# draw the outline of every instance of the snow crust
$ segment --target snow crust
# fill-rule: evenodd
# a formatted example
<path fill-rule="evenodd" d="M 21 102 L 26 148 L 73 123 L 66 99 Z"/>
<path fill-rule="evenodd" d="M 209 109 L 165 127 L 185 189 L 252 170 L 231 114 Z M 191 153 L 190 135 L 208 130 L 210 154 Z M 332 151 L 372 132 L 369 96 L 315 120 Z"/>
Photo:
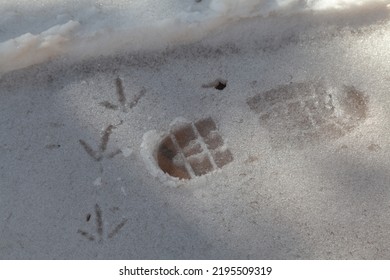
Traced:
<path fill-rule="evenodd" d="M 200 1 L 188 0 L 169 0 L 158 2 L 150 0 L 140 0 L 120 1 L 102 0 L 98 2 L 88 0 L 80 1 L 67 0 L 63 1 L 50 0 L 32 1 L 23 0 L 12 2 L 1 0 L 0 7 L 0 74 L 46 61 L 54 57 L 65 54 L 76 59 L 80 59 L 102 55 L 114 54 L 118 52 L 129 52 L 153 50 L 162 50 L 168 47 L 198 41 L 214 31 L 241 19 L 256 17 L 281 17 L 294 13 L 303 13 L 316 11 L 348 9 L 352 10 L 364 7 L 374 6 L 382 10 L 387 8 L 390 0 L 276 0 L 204 0 Z"/>

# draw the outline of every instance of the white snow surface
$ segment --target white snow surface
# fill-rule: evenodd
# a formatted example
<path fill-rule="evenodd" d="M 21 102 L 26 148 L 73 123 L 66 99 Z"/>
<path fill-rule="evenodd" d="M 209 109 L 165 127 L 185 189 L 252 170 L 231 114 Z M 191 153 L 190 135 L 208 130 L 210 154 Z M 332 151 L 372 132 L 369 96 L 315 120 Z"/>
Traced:
<path fill-rule="evenodd" d="M 69 0 L 14 1 L 0 0 L 0 74 L 45 61 L 61 54 L 68 54 L 77 58 L 111 54 L 121 51 L 156 50 L 177 44 L 190 43 L 201 39 L 211 32 L 238 20 L 253 17 L 283 16 L 294 13 L 342 9 L 357 9 L 363 7 L 374 6 L 380 9 L 386 9 L 387 0 L 311 0 L 203 0 L 199 2 L 192 0 L 166 0 L 162 1 L 146 0 L 115 1 L 109 0 L 94 1 L 88 0 L 79 1 Z"/>
<path fill-rule="evenodd" d="M 189 0 L 66 1 L 0 0 L 0 153 L 0 259 L 390 259 L 390 253 L 390 94 L 390 21 L 388 1 L 321 1 Z M 155 156 L 163 137 L 186 122 L 196 123 L 204 118 L 212 118 L 224 143 L 234 159 L 215 171 L 186 180 L 171 177 L 160 169 Z M 219 91 L 214 81 L 226 81 L 226 87 Z"/>

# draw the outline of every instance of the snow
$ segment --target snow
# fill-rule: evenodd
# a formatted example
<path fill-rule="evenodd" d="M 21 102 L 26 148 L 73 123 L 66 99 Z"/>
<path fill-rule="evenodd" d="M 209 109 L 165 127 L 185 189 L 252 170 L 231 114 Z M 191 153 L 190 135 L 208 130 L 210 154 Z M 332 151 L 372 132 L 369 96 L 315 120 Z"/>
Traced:
<path fill-rule="evenodd" d="M 388 1 L 287 1 L 223 0 L 110 1 L 0 0 L 0 233 L 0 258 L 17 259 L 271 259 L 388 259 L 390 255 L 389 223 L 390 113 L 389 85 L 390 81 L 390 27 Z M 172 131 L 205 118 L 213 118 L 224 144 L 221 149 L 229 149 L 234 159 L 214 172 L 182 180 L 164 173 L 156 161 L 156 154 L 163 139 Z M 106 227 L 101 242 L 89 240 L 79 232 L 87 232 L 96 237 L 96 216 L 85 222 L 87 213 L 93 216 L 102 211 L 101 223 Z M 103 238 L 122 220 L 127 221 L 113 238 Z M 215 88 L 215 81 L 225 81 L 227 86 L 219 90 Z M 188 143 L 188 151 L 195 147 L 197 141 Z M 133 105 L 124 110 L 120 107 L 127 102 Z"/>
<path fill-rule="evenodd" d="M 16 38 L 11 39 L 1 44 L 0 45 L 0 62 L 2 71 L 10 71 L 26 67 L 35 64 L 43 62 L 62 53 L 66 50 L 66 45 L 71 39 L 71 34 L 80 24 L 75 21 L 70 21 L 62 25 L 57 25 L 37 35 L 27 33 Z"/>
<path fill-rule="evenodd" d="M 102 179 L 103 178 L 99 177 L 98 178 L 97 177 L 93 183 L 94 186 L 101 186 L 102 184 Z"/>
<path fill-rule="evenodd" d="M 127 158 L 128 157 L 130 157 L 133 153 L 133 149 L 129 147 L 126 147 L 121 149 L 123 156 Z"/>
<path fill-rule="evenodd" d="M 157 150 L 161 141 L 168 133 L 162 132 L 158 132 L 155 130 L 151 130 L 143 135 L 143 140 L 141 146 L 140 153 L 147 169 L 151 175 L 159 180 L 163 184 L 166 186 L 177 187 L 179 180 L 178 178 L 174 178 L 166 174 L 162 171 L 158 165 L 156 158 L 157 158 Z"/>
<path fill-rule="evenodd" d="M 156 50 L 177 44 L 183 44 L 197 41 L 224 25 L 242 19 L 259 16 L 268 17 L 277 15 L 281 16 L 301 12 L 320 11 L 336 9 L 351 9 L 363 6 L 377 6 L 384 10 L 389 1 L 379 0 L 335 0 L 329 1 L 321 0 L 304 2 L 296 0 L 205 0 L 200 2 L 172 0 L 156 4 L 152 1 L 116 1 L 114 5 L 111 0 L 104 0 L 96 3 L 92 1 L 76 1 L 68 0 L 59 5 L 57 1 L 20 1 L 10 4 L 3 0 L 0 4 L 0 12 L 4 15 L 0 21 L 0 74 L 43 62 L 56 56 L 66 53 L 79 59 L 94 56 L 111 54 L 122 51 Z M 42 19 L 37 23 L 36 18 Z M 47 25 L 52 22 L 52 26 Z"/>

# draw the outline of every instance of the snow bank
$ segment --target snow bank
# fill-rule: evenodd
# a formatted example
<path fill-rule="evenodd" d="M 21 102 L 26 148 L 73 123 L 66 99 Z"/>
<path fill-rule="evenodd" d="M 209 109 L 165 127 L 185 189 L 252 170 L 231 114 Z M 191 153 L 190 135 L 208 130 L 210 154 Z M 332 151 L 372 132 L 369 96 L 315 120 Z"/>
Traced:
<path fill-rule="evenodd" d="M 55 26 L 37 35 L 35 35 L 28 33 L 0 44 L 0 62 L 2 71 L 10 71 L 43 62 L 50 58 L 60 54 L 68 49 L 67 43 L 70 43 L 72 33 L 79 25 L 79 23 L 75 21 L 70 21 L 65 24 Z"/>
<path fill-rule="evenodd" d="M 23 0 L 11 5 L 5 0 L 0 0 L 0 12 L 3 16 L 0 20 L 0 64 L 0 74 L 46 61 L 51 58 L 66 53 L 78 59 L 88 57 L 111 54 L 120 51 L 159 50 L 173 45 L 193 42 L 201 39 L 211 32 L 230 23 L 241 19 L 255 17 L 275 17 L 293 13 L 317 10 L 352 9 L 357 6 L 379 5 L 381 9 L 385 9 L 390 0 L 308 0 L 304 1 L 294 0 L 166 0 L 162 3 L 150 0 L 141 0 L 119 1 L 103 0 L 97 3 L 89 0 L 79 1 L 66 0 L 59 3 L 54 0 L 31 1 Z"/>

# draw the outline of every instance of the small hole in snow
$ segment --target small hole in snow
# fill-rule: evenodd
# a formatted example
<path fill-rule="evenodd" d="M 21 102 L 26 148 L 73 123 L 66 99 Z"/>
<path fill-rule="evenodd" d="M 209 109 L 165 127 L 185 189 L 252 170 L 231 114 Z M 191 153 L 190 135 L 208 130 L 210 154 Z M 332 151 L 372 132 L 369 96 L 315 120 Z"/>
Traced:
<path fill-rule="evenodd" d="M 218 90 L 224 90 L 226 88 L 227 84 L 227 80 L 219 79 L 216 80 L 210 83 L 202 85 L 203 88 L 214 88 Z"/>
<path fill-rule="evenodd" d="M 217 85 L 216 84 L 215 89 L 219 90 L 223 90 L 226 86 L 226 83 L 224 83 L 220 81 L 219 81 Z"/>

